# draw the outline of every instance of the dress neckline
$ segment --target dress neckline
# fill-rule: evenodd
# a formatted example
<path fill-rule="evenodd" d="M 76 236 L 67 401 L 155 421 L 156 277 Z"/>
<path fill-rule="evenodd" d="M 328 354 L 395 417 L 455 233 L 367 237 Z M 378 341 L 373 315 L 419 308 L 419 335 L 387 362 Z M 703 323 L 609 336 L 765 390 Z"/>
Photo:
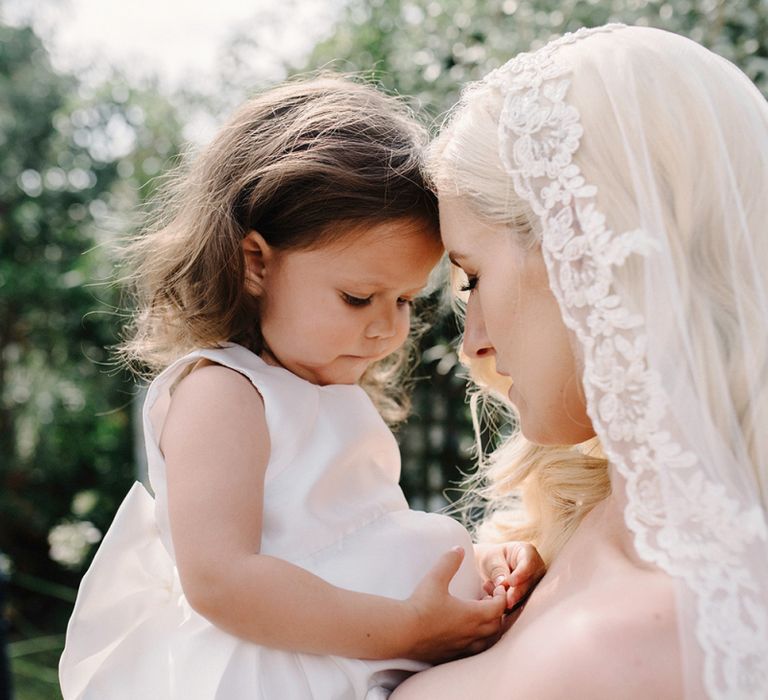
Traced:
<path fill-rule="evenodd" d="M 319 390 L 347 390 L 352 389 L 363 393 L 367 396 L 365 390 L 357 383 L 346 384 L 340 383 L 334 383 L 323 385 L 317 384 L 297 375 L 281 365 L 274 365 L 267 362 L 257 354 L 251 350 L 237 343 L 229 342 L 210 349 L 215 350 L 226 350 L 230 348 L 234 348 L 247 353 L 250 358 L 254 358 L 255 362 L 263 368 L 286 375 L 297 381 L 314 387 Z"/>

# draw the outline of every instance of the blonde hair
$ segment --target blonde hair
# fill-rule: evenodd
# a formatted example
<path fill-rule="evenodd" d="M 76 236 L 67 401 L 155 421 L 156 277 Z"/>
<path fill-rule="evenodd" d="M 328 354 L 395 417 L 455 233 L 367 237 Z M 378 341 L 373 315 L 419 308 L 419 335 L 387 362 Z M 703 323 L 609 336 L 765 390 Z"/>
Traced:
<path fill-rule="evenodd" d="M 515 411 L 505 398 L 508 386 L 507 380 L 496 373 L 491 359 L 471 359 L 462 354 L 462 360 L 469 368 L 474 387 L 471 391 L 470 402 L 478 455 L 478 469 L 462 483 L 463 496 L 457 506 L 479 541 L 498 542 L 513 540 L 529 541 L 535 544 L 545 562 L 550 563 L 590 509 L 610 493 L 608 465 L 596 438 L 576 446 L 539 446 L 528 441 L 518 429 Z M 478 83 L 466 87 L 452 119 L 429 149 L 429 168 L 433 183 L 440 196 L 459 197 L 475 215 L 491 223 L 504 225 L 529 248 L 540 245 L 540 223 L 526 203 L 517 196 L 500 160 L 496 133 L 501 109 L 500 95 Z M 513 427 L 512 433 L 488 454 L 483 453 L 483 435 L 485 423 L 496 422 L 500 415 Z M 478 511 L 483 514 L 480 522 L 475 522 Z"/>
<path fill-rule="evenodd" d="M 666 232 L 663 270 L 672 270 L 683 310 L 686 337 L 694 338 L 686 371 L 695 383 L 694 402 L 723 443 L 743 452 L 743 460 L 753 472 L 764 508 L 768 501 L 768 476 L 765 472 L 768 432 L 757 427 L 768 420 L 768 347 L 763 290 L 750 270 L 764 271 L 768 258 L 768 239 L 762 235 L 768 215 L 765 193 L 766 173 L 760 150 L 747 135 L 768 133 L 765 103 L 745 77 L 720 58 L 715 62 L 699 47 L 697 54 L 703 61 L 696 79 L 680 79 L 675 50 L 664 51 L 652 47 L 622 57 L 623 72 L 611 73 L 622 85 L 630 60 L 636 62 L 633 89 L 620 103 L 609 92 L 594 51 L 579 54 L 579 71 L 574 71 L 569 102 L 577 107 L 586 133 L 575 157 L 587 182 L 598 185 L 600 210 L 611 215 L 611 228 L 627 232 L 646 225 Z M 611 493 L 608 466 L 597 438 L 579 446 L 532 446 L 518 432 L 486 458 L 481 457 L 478 474 L 466 485 L 486 501 L 486 519 L 478 528 L 480 538 L 532 540 L 550 561 L 592 506 Z M 466 89 L 448 125 L 431 148 L 430 167 L 439 196 L 460 197 L 478 217 L 510 228 L 532 246 L 541 245 L 540 221 L 517 195 L 500 159 L 498 133 L 503 98 L 498 88 L 481 82 Z M 643 145 L 644 164 L 662 196 L 654 202 L 632 182 L 638 166 L 628 160 L 632 151 L 613 114 L 623 108 L 655 136 Z M 615 272 L 614 285 L 631 309 L 646 303 L 647 268 L 643 256 L 632 256 Z M 487 392 L 499 387 L 500 377 L 472 360 L 470 369 L 477 383 Z M 709 145 L 728 154 L 731 170 L 718 167 L 717 156 L 701 153 Z M 697 108 L 700 118 L 690 119 Z"/>
<path fill-rule="evenodd" d="M 122 361 L 151 375 L 196 347 L 213 347 L 231 340 L 259 353 L 264 348 L 258 321 L 258 300 L 246 291 L 242 239 L 254 229 L 272 246 L 281 249 L 314 249 L 360 231 L 363 226 L 403 220 L 414 223 L 439 243 L 436 197 L 424 183 L 421 156 L 428 137 L 402 102 L 368 85 L 327 73 L 313 79 L 293 81 L 264 92 L 244 104 L 196 159 L 188 159 L 170 174 L 158 200 L 157 213 L 140 236 L 128 244 L 124 256 L 130 272 L 126 279 L 136 298 L 136 309 L 119 350 Z M 388 421 L 400 420 L 407 411 L 407 400 L 400 379 L 411 355 L 408 344 L 369 369 L 361 382 Z"/>

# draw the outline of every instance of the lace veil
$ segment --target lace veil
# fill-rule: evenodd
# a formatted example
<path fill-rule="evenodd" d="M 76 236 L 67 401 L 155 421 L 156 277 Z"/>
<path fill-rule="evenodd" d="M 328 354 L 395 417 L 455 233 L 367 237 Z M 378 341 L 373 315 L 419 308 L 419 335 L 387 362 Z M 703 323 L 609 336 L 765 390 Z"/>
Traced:
<path fill-rule="evenodd" d="M 732 64 L 685 38 L 656 29 L 610 25 L 567 35 L 532 53 L 519 55 L 469 90 L 466 101 L 485 90 L 498 92 L 503 106 L 498 127 L 499 156 L 512 196 L 525 201 L 540 223 L 542 248 L 552 288 L 583 364 L 588 411 L 611 468 L 613 487 L 626 493 L 625 520 L 639 556 L 675 577 L 686 698 L 768 699 L 768 238 L 768 104 L 751 82 Z"/>

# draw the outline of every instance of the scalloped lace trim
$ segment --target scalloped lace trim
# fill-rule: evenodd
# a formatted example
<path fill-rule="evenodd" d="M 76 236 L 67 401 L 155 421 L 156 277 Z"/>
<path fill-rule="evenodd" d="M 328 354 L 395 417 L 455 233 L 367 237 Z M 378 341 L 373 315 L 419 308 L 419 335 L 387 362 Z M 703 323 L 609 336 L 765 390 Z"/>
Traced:
<path fill-rule="evenodd" d="M 657 373 L 647 365 L 645 319 L 627 309 L 613 285 L 613 271 L 634 254 L 649 256 L 657 249 L 654 240 L 643 230 L 612 232 L 596 205 L 597 188 L 586 182 L 573 158 L 583 133 L 579 112 L 565 100 L 570 84 L 568 67 L 557 60 L 557 49 L 594 34 L 613 31 L 625 25 L 609 25 L 568 34 L 533 53 L 522 54 L 490 74 L 486 80 L 505 95 L 499 127 L 501 158 L 517 192 L 541 219 L 545 230 L 542 247 L 551 283 L 567 326 L 577 335 L 585 355 L 584 387 L 593 424 L 611 462 L 625 479 L 628 501 L 625 517 L 639 555 L 675 577 L 681 577 L 695 594 L 698 615 L 696 633 L 704 653 L 704 685 L 711 698 L 759 698 L 768 686 L 768 659 L 765 655 L 768 632 L 767 611 L 755 594 L 757 589 L 742 556 L 750 543 L 768 536 L 763 512 L 757 507 L 748 512 L 718 484 L 705 478 L 694 453 L 684 449 L 663 426 L 668 412 L 668 398 Z"/>

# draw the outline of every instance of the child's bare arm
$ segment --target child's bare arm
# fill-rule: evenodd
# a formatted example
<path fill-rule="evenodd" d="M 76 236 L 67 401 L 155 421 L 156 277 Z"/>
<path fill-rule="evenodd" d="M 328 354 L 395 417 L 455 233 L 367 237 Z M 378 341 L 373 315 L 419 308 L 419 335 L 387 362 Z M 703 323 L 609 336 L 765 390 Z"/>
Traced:
<path fill-rule="evenodd" d="M 466 601 L 449 596 L 448 583 L 462 561 L 459 553 L 447 552 L 408 600 L 402 601 L 340 589 L 283 560 L 259 554 L 261 531 L 264 474 L 269 457 L 269 441 L 263 402 L 248 380 L 232 370 L 216 365 L 199 368 L 183 380 L 175 391 L 160 443 L 167 464 L 170 520 L 177 563 L 184 591 L 192 607 L 217 625 L 235 635 L 268 646 L 306 652 L 364 658 L 406 657 L 434 661 L 460 655 L 473 641 L 493 636 L 498 630 L 504 605 L 502 596 L 482 601 Z"/>

